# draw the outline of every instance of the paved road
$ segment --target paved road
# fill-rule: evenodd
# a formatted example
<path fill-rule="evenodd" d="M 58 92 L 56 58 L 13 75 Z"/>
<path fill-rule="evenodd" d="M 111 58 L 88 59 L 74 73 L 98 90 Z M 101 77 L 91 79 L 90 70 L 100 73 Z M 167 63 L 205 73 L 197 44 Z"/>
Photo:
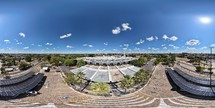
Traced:
<path fill-rule="evenodd" d="M 60 68 L 63 73 L 66 73 L 70 72 L 71 68 L 70 70 L 70 67 L 66 66 L 60 66 Z"/>
<path fill-rule="evenodd" d="M 154 57 L 153 59 L 146 64 L 147 65 L 142 66 L 142 69 L 147 70 L 152 70 L 154 66 L 154 62 L 156 59 Z"/>

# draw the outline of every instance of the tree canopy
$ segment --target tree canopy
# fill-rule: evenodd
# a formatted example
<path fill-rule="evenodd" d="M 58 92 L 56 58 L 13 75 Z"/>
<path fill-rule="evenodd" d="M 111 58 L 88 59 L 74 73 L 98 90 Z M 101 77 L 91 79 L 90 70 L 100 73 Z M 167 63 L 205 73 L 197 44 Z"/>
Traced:
<path fill-rule="evenodd" d="M 84 66 L 86 64 L 84 60 L 78 60 L 76 66 L 79 67 Z"/>
<path fill-rule="evenodd" d="M 134 74 L 134 78 L 133 78 L 135 82 L 135 84 L 145 83 L 148 79 L 149 78 L 150 78 L 152 72 L 150 71 L 146 71 L 142 69 L 140 70 Z"/>
<path fill-rule="evenodd" d="M 64 58 L 63 58 L 59 56 L 51 56 L 50 63 L 56 66 L 60 66 L 63 62 L 64 64 Z"/>
<path fill-rule="evenodd" d="M 120 84 L 120 87 L 125 89 L 125 90 L 132 87 L 134 85 L 134 81 L 131 76 L 127 75 L 126 75 L 123 80 L 121 80 L 119 84 Z"/>
<path fill-rule="evenodd" d="M 102 93 L 108 93 L 110 89 L 110 88 L 109 84 L 108 84 L 104 82 L 97 82 L 92 84 L 91 84 L 90 88 L 93 92 Z"/>
<path fill-rule="evenodd" d="M 64 61 L 64 65 L 69 66 L 75 66 L 76 64 L 76 60 L 72 59 L 67 59 Z"/>
<path fill-rule="evenodd" d="M 19 67 L 20 70 L 25 70 L 29 68 L 30 66 L 31 65 L 25 62 L 20 62 Z"/>
<path fill-rule="evenodd" d="M 131 64 L 135 66 L 141 67 L 142 66 L 146 63 L 146 58 L 142 57 L 138 58 L 140 59 L 130 61 L 130 65 Z"/>
<path fill-rule="evenodd" d="M 31 62 L 32 60 L 32 56 L 31 55 L 27 55 L 25 58 L 26 63 L 27 62 Z"/>

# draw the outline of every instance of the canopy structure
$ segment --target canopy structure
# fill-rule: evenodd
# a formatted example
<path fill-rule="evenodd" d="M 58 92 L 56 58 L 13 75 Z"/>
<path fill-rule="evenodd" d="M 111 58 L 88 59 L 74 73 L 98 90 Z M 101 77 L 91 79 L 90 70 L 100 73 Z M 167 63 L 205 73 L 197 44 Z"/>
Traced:
<path fill-rule="evenodd" d="M 34 74 L 34 72 L 30 72 L 26 74 L 19 77 L 13 78 L 12 79 L 0 80 L 0 86 L 4 86 L 9 85 L 16 84 L 20 82 L 25 81 L 27 79 L 31 78 Z"/>
<path fill-rule="evenodd" d="M 120 56 L 98 56 L 94 57 L 84 57 L 79 59 L 82 59 L 88 63 L 88 64 L 101 65 L 110 65 L 125 64 L 129 62 L 129 61 L 137 59 L 137 58 L 130 57 Z"/>
<path fill-rule="evenodd" d="M 44 74 L 40 73 L 39 73 L 36 75 L 35 76 L 33 72 L 29 72 L 31 73 L 28 73 L 22 76 L 16 78 L 3 80 L 0 81 L 1 85 L 0 83 L 0 97 L 16 97 L 31 90 L 37 86 L 41 81 L 43 78 Z"/>
<path fill-rule="evenodd" d="M 167 70 L 166 71 L 175 84 L 183 91 L 185 91 L 191 94 L 198 95 L 198 96 L 211 97 L 215 97 L 215 88 L 214 86 L 209 87 L 208 85 L 209 81 L 207 80 L 197 78 L 189 76 L 186 74 L 182 73 L 182 71 L 176 68 L 176 69 L 167 68 Z M 215 84 L 213 83 L 212 83 L 212 85 Z M 211 81 L 213 82 L 215 81 Z"/>
<path fill-rule="evenodd" d="M 126 64 L 124 65 L 116 66 L 118 65 L 112 66 L 100 66 L 90 65 L 82 66 L 82 67 L 71 70 L 74 74 L 77 74 L 79 72 L 83 72 L 85 75 L 85 79 L 86 79 L 97 82 L 116 82 L 121 80 L 126 75 L 135 76 L 133 75 L 141 69 L 138 67 Z"/>

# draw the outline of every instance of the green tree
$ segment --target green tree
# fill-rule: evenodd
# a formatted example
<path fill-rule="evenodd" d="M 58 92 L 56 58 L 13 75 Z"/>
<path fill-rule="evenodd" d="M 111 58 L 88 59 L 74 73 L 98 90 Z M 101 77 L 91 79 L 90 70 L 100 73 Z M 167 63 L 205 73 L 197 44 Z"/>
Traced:
<path fill-rule="evenodd" d="M 196 69 L 197 72 L 203 71 L 205 68 L 206 67 L 201 66 L 197 66 Z"/>
<path fill-rule="evenodd" d="M 66 76 L 64 78 L 65 82 L 68 84 L 72 84 L 76 83 L 75 73 L 74 75 L 72 72 L 70 72 L 66 73 Z"/>
<path fill-rule="evenodd" d="M 84 79 L 83 79 L 85 75 L 83 72 L 78 72 L 76 75 L 76 83 L 78 83 L 79 84 L 84 82 Z"/>
<path fill-rule="evenodd" d="M 25 70 L 31 66 L 27 63 L 25 62 L 20 62 L 19 67 L 20 70 Z"/>
<path fill-rule="evenodd" d="M 52 56 L 51 55 L 47 55 L 46 58 L 49 62 L 50 61 Z"/>
<path fill-rule="evenodd" d="M 125 89 L 125 94 L 127 89 L 132 87 L 134 84 L 135 83 L 131 76 L 127 75 L 126 75 L 122 81 L 119 82 L 121 83 L 119 83 L 121 88 Z"/>
<path fill-rule="evenodd" d="M 56 66 L 60 66 L 63 62 L 64 64 L 64 59 L 62 57 L 56 56 L 51 56 L 50 63 Z"/>
<path fill-rule="evenodd" d="M 15 58 L 6 58 L 2 60 L 3 66 L 12 66 L 16 65 Z"/>
<path fill-rule="evenodd" d="M 161 59 L 160 58 L 156 58 L 155 62 L 153 63 L 156 65 L 160 63 Z"/>
<path fill-rule="evenodd" d="M 147 76 L 144 70 L 142 69 L 140 70 L 134 74 L 134 78 L 135 84 L 137 84 L 144 83 L 147 77 Z"/>
<path fill-rule="evenodd" d="M 27 55 L 25 58 L 26 63 L 27 62 L 31 62 L 32 60 L 32 56 L 31 55 Z"/>
<path fill-rule="evenodd" d="M 131 64 L 135 66 L 141 67 L 142 66 L 146 63 L 146 58 L 142 57 L 138 58 L 140 59 L 130 61 L 130 65 Z"/>
<path fill-rule="evenodd" d="M 9 73 L 7 72 L 6 72 L 4 67 L 1 67 L 1 74 L 6 75 Z"/>
<path fill-rule="evenodd" d="M 150 61 L 152 57 L 151 56 L 150 54 L 147 54 L 147 61 Z"/>
<path fill-rule="evenodd" d="M 67 59 L 64 61 L 64 65 L 69 66 L 74 66 L 76 63 L 77 62 L 73 59 Z"/>
<path fill-rule="evenodd" d="M 79 67 L 84 66 L 86 64 L 84 60 L 78 60 L 76 66 Z"/>
<path fill-rule="evenodd" d="M 108 93 L 110 89 L 110 88 L 109 84 L 108 84 L 104 82 L 97 82 L 92 84 L 91 84 L 90 88 L 93 92 L 102 93 Z"/>

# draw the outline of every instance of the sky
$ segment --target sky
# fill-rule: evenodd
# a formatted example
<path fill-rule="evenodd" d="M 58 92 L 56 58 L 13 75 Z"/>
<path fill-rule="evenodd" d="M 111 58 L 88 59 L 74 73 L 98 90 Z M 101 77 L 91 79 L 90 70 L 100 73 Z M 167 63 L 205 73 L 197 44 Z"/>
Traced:
<path fill-rule="evenodd" d="M 178 53 L 182 52 L 199 53 L 209 53 L 211 47 L 215 46 L 215 0 L 15 0 L 0 0 L 0 53 L 80 53 L 150 53 Z"/>

